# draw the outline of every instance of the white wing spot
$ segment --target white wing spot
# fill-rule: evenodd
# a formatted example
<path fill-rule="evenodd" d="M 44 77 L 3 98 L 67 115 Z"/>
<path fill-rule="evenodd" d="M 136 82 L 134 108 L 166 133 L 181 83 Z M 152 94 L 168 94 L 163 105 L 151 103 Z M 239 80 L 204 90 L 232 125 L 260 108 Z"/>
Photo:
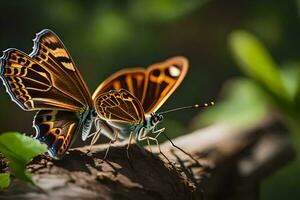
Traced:
<path fill-rule="evenodd" d="M 169 72 L 172 77 L 178 77 L 180 75 L 180 71 L 177 67 L 173 66 L 172 65 L 169 69 Z"/>

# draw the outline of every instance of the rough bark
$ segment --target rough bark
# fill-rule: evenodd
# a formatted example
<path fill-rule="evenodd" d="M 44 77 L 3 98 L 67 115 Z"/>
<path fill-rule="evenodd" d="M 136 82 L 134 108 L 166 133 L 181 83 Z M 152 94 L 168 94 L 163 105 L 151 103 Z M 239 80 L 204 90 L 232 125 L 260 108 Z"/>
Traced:
<path fill-rule="evenodd" d="M 231 127 L 224 124 L 216 124 L 205 129 L 197 130 L 192 133 L 173 140 L 175 144 L 191 154 L 197 162 L 174 147 L 168 141 L 161 145 L 162 150 L 173 163 L 168 163 L 163 156 L 156 156 L 134 144 L 129 149 L 130 160 L 126 155 L 126 143 L 118 143 L 111 148 L 107 162 L 102 161 L 107 145 L 98 145 L 93 148 L 93 155 L 87 154 L 88 147 L 83 147 L 70 150 L 67 156 L 63 160 L 55 161 L 45 155 L 41 155 L 32 161 L 28 168 L 33 175 L 36 186 L 31 185 L 14 179 L 10 187 L 0 194 L 0 199 L 125 199 L 229 199 L 256 199 L 259 195 L 259 184 L 266 177 L 284 165 L 293 158 L 294 152 L 288 140 L 287 133 L 280 121 L 267 119 L 260 123 L 243 127 Z M 158 150 L 153 147 L 154 152 Z"/>

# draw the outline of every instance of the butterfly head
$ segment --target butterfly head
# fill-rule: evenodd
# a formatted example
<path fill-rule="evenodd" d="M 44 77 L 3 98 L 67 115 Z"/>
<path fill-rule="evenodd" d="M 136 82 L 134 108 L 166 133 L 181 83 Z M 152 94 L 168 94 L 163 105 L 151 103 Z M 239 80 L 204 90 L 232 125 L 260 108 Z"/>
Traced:
<path fill-rule="evenodd" d="M 151 113 L 150 119 L 150 123 L 152 126 L 156 126 L 157 124 L 163 120 L 163 115 L 158 113 Z"/>

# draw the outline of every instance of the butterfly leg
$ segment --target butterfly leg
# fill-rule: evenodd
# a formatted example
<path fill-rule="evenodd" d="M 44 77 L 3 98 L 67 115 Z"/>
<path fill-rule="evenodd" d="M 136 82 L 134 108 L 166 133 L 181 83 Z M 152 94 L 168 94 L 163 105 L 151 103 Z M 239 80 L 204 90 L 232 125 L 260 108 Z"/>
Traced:
<path fill-rule="evenodd" d="M 149 146 L 149 150 L 152 154 L 152 151 L 150 141 L 147 135 L 147 133 L 145 129 L 146 128 L 141 128 L 141 129 L 138 134 L 137 139 L 138 141 L 142 141 L 147 140 L 148 148 Z"/>
<path fill-rule="evenodd" d="M 155 138 L 157 139 L 161 133 L 165 131 L 165 128 L 162 128 L 158 130 L 151 132 L 154 134 L 156 134 Z"/>
<path fill-rule="evenodd" d="M 91 153 L 93 145 L 94 145 L 99 138 L 102 132 L 100 131 L 102 130 L 100 122 L 97 117 L 94 122 L 95 126 L 97 130 L 98 131 L 96 131 L 93 133 L 89 135 L 88 135 L 86 139 L 90 138 L 91 136 L 92 138 L 88 152 L 89 153 Z"/>
<path fill-rule="evenodd" d="M 87 135 L 85 140 L 91 137 L 93 137 L 92 141 L 94 139 L 95 135 L 100 134 L 97 132 L 101 131 L 101 125 L 97 117 L 94 122 L 94 126 L 95 126 L 97 131 L 96 131 L 93 133 Z M 95 143 L 94 141 L 93 145 Z"/>
<path fill-rule="evenodd" d="M 130 160 L 129 153 L 129 149 L 132 141 L 133 135 L 132 131 L 129 136 L 129 139 L 128 144 L 126 150 L 128 160 L 129 158 Z"/>
<path fill-rule="evenodd" d="M 174 165 L 172 163 L 168 158 L 161 150 L 160 145 L 157 139 L 152 137 L 148 137 L 149 141 L 150 140 L 156 141 L 155 142 L 159 150 L 159 152 L 162 156 L 163 154 L 163 156 L 168 162 L 169 163 L 172 165 Z"/>
<path fill-rule="evenodd" d="M 157 139 L 153 137 L 150 137 L 148 136 L 146 131 L 144 130 L 146 129 L 142 129 L 139 133 L 138 136 L 138 140 L 140 141 L 147 140 L 148 142 L 148 144 L 150 144 L 149 140 L 155 141 L 157 146 L 159 150 L 159 153 L 164 156 L 167 161 L 172 165 L 171 161 L 169 160 L 165 154 L 161 151 L 159 143 Z M 164 130 L 165 129 L 160 130 L 162 129 L 158 130 L 158 131 L 163 132 Z"/>
<path fill-rule="evenodd" d="M 149 150 L 152 154 L 153 153 L 152 150 L 149 138 L 147 136 L 147 141 Z"/>
<path fill-rule="evenodd" d="M 94 133 L 89 136 L 89 137 L 93 136 L 93 137 L 90 144 L 89 151 L 90 153 L 91 151 L 93 146 L 99 138 L 101 134 L 101 128 Z"/>
<path fill-rule="evenodd" d="M 199 166 L 204 166 L 190 154 L 185 151 L 181 148 L 173 143 L 173 142 L 165 133 L 161 132 L 171 144 L 172 146 L 180 151 L 185 154 L 193 160 L 194 160 L 195 163 Z"/>
<path fill-rule="evenodd" d="M 202 166 L 199 162 L 199 161 L 195 159 L 192 155 L 188 153 L 181 148 L 174 144 L 172 140 L 164 133 L 163 133 L 165 129 L 166 128 L 162 128 L 162 129 L 157 130 L 152 133 L 157 134 L 155 137 L 156 139 L 158 138 L 160 134 L 162 134 L 168 139 L 172 146 L 188 156 L 194 161 L 197 165 Z"/>
<path fill-rule="evenodd" d="M 143 136 L 139 135 L 138 137 L 138 141 L 143 142 L 141 141 L 147 140 L 148 146 L 152 156 L 153 156 L 153 153 L 151 147 L 149 136 Z"/>
<path fill-rule="evenodd" d="M 109 143 L 109 145 L 105 153 L 105 155 L 103 159 L 104 160 L 106 160 L 108 153 L 112 144 L 113 144 L 117 141 L 119 133 L 117 130 L 114 137 Z"/>

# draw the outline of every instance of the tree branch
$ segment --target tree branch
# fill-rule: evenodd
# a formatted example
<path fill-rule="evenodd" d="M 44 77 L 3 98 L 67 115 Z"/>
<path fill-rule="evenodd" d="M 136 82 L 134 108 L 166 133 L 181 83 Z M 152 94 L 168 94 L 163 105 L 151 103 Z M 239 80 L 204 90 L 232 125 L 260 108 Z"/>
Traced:
<path fill-rule="evenodd" d="M 258 187 L 261 180 L 281 167 L 293 158 L 294 152 L 287 138 L 287 131 L 279 120 L 267 119 L 258 124 L 241 127 L 229 126 L 225 124 L 216 124 L 205 129 L 197 130 L 192 133 L 178 138 L 173 141 L 175 144 L 191 154 L 201 165 L 171 145 L 168 141 L 161 145 L 162 151 L 172 160 L 172 164 L 168 164 L 162 156 L 158 157 L 134 144 L 130 148 L 130 160 L 126 155 L 126 143 L 118 143 L 111 148 L 107 161 L 101 161 L 108 145 L 98 145 L 94 147 L 92 155 L 87 154 L 88 147 L 83 147 L 70 150 L 64 159 L 57 161 L 43 155 L 34 159 L 28 167 L 31 172 L 36 183 L 36 187 L 32 185 L 14 179 L 11 186 L 5 191 L 0 194 L 0 199 L 136 199 L 235 199 L 255 199 L 258 194 Z"/>

